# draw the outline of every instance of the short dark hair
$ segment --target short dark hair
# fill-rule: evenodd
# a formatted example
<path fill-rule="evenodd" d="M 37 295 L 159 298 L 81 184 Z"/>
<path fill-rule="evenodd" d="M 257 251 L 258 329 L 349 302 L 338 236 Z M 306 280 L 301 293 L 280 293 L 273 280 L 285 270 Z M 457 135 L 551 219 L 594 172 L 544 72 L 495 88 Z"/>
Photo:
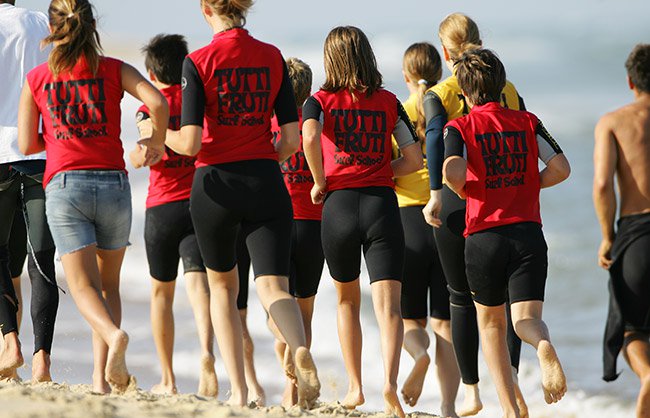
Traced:
<path fill-rule="evenodd" d="M 637 44 L 630 53 L 625 63 L 627 73 L 633 83 L 639 91 L 643 92 L 650 93 L 650 44 Z"/>
<path fill-rule="evenodd" d="M 459 86 L 466 96 L 476 105 L 482 105 L 492 101 L 500 102 L 501 93 L 506 83 L 506 74 L 504 66 L 495 53 L 487 49 L 476 49 L 463 53 L 455 63 L 456 75 Z"/>
<path fill-rule="evenodd" d="M 188 54 L 188 45 L 183 35 L 175 34 L 170 35 L 166 34 L 159 34 L 150 40 L 141 50 L 145 55 L 145 66 L 148 71 L 151 71 L 160 82 L 169 85 L 180 84 L 182 77 L 182 68 L 184 59 Z"/>

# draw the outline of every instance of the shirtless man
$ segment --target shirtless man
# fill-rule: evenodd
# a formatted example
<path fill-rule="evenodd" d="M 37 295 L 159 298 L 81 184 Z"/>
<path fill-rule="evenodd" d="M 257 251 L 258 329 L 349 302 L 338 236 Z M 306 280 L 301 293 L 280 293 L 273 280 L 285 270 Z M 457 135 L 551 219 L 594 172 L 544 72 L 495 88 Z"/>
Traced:
<path fill-rule="evenodd" d="M 603 116 L 595 128 L 593 200 L 603 236 L 598 253 L 598 264 L 610 272 L 610 305 L 605 338 L 604 354 L 605 368 L 604 378 L 607 382 L 616 379 L 616 358 L 621 348 L 625 358 L 634 372 L 639 376 L 642 385 L 637 404 L 637 417 L 650 418 L 650 259 L 648 255 L 650 251 L 650 44 L 639 44 L 633 49 L 626 62 L 629 86 L 635 97 L 634 102 Z M 614 223 L 617 206 L 614 182 L 616 174 L 620 196 L 620 218 L 615 232 Z"/>

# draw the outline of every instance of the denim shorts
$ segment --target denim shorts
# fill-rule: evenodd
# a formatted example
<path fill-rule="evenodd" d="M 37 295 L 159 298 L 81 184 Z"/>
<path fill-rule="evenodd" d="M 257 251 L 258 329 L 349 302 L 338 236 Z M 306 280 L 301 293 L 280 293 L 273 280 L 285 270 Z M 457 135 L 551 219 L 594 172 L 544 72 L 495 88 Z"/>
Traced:
<path fill-rule="evenodd" d="M 129 245 L 129 239 L 132 217 L 131 194 L 129 182 L 126 173 L 122 171 L 110 171 L 75 170 L 58 173 L 52 178 L 45 189 L 46 201 L 46 214 L 52 235 L 60 256 L 74 252 L 94 244 L 100 249 L 107 250 L 119 249 Z"/>

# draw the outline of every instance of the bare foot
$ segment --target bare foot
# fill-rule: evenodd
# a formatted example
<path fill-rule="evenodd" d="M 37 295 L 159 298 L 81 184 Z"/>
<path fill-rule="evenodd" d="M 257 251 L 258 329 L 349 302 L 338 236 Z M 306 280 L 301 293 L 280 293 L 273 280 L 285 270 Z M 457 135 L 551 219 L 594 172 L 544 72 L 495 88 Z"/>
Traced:
<path fill-rule="evenodd" d="M 298 392 L 298 403 L 302 408 L 309 409 L 313 406 L 320 394 L 320 383 L 317 374 L 317 370 L 309 350 L 305 347 L 300 347 L 296 350 L 295 359 L 295 368 Z"/>
<path fill-rule="evenodd" d="M 518 378 L 517 370 L 513 366 L 511 369 L 513 382 L 514 384 L 514 388 L 516 399 L 516 403 L 519 410 L 520 418 L 529 418 L 529 414 L 527 406 L 519 385 Z"/>
<path fill-rule="evenodd" d="M 103 395 L 111 393 L 111 389 L 103 374 L 101 375 L 97 375 L 93 374 L 92 393 L 97 394 L 101 394 Z"/>
<path fill-rule="evenodd" d="M 396 387 L 387 386 L 384 390 L 383 394 L 385 403 L 385 413 L 389 415 L 395 415 L 399 418 L 405 418 L 405 414 L 400 403 L 398 398 L 397 393 Z"/>
<path fill-rule="evenodd" d="M 342 406 L 347 409 L 354 409 L 359 406 L 365 403 L 365 398 L 363 393 L 361 389 L 356 390 L 349 390 L 345 397 L 341 403 Z"/>
<path fill-rule="evenodd" d="M 559 401 L 567 391 L 566 380 L 563 370 L 554 348 L 549 341 L 541 341 L 538 346 L 537 353 L 542 374 L 542 384 L 545 400 L 549 404 L 554 403 Z"/>
<path fill-rule="evenodd" d="M 247 394 L 241 393 L 237 393 L 233 392 L 227 402 L 228 406 L 242 407 L 246 406 Z"/>
<path fill-rule="evenodd" d="M 32 362 L 32 382 L 35 383 L 47 382 L 51 382 L 52 380 L 50 372 L 50 356 L 43 349 L 34 354 Z"/>
<path fill-rule="evenodd" d="M 172 384 L 171 385 L 160 383 L 153 386 L 150 391 L 151 393 L 159 395 L 174 395 L 178 393 L 177 390 L 176 386 Z"/>
<path fill-rule="evenodd" d="M 7 379 L 11 378 L 16 374 L 16 370 L 24 364 L 24 360 L 19 346 L 15 349 L 8 349 L 5 345 L 5 349 L 0 354 L 0 379 Z"/>
<path fill-rule="evenodd" d="M 282 396 L 281 406 L 286 409 L 290 409 L 292 407 L 297 404 L 297 388 L 294 382 L 288 379 Z"/>
<path fill-rule="evenodd" d="M 415 406 L 422 392 L 425 377 L 430 363 L 430 359 L 429 355 L 425 353 L 417 359 L 411 372 L 404 383 L 401 393 L 405 403 L 410 406 Z"/>
<path fill-rule="evenodd" d="M 470 384 L 472 385 L 465 384 L 465 394 L 464 401 L 462 407 L 458 410 L 458 415 L 462 417 L 469 416 L 477 415 L 482 409 L 483 405 L 480 399 L 479 393 L 478 384 Z"/>
<path fill-rule="evenodd" d="M 249 403 L 253 403 L 255 407 L 264 407 L 266 398 L 265 397 L 265 393 L 262 387 L 258 384 L 251 387 L 249 387 Z"/>
<path fill-rule="evenodd" d="M 17 369 L 16 369 L 5 379 L 9 379 L 7 380 L 17 382 L 22 382 L 22 380 L 18 374 Z"/>
<path fill-rule="evenodd" d="M 205 355 L 201 361 L 201 372 L 197 394 L 200 396 L 209 397 L 218 397 L 218 381 L 214 366 L 214 356 L 210 355 Z"/>
<path fill-rule="evenodd" d="M 109 345 L 109 347 L 105 371 L 106 380 L 114 391 L 118 393 L 124 392 L 128 388 L 130 380 L 130 376 L 127 369 L 125 359 L 125 355 L 128 343 L 128 336 L 123 330 L 118 330 Z"/>
<path fill-rule="evenodd" d="M 283 362 L 283 367 L 285 374 L 289 379 L 295 383 L 297 383 L 294 360 L 288 345 L 286 344 L 283 359 L 282 364 Z"/>

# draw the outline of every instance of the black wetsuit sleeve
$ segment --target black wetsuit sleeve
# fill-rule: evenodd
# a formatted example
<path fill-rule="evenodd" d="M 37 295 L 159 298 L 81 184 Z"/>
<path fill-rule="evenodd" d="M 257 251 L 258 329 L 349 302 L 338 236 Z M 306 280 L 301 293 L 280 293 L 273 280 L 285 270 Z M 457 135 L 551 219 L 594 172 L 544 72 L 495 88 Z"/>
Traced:
<path fill-rule="evenodd" d="M 521 111 L 525 111 L 526 109 L 525 103 L 523 98 L 522 97 L 518 95 L 519 106 L 519 110 Z"/>
<path fill-rule="evenodd" d="M 149 113 L 145 110 L 138 110 L 138 111 L 136 114 L 136 123 L 138 123 L 144 120 L 150 119 L 150 117 Z"/>
<path fill-rule="evenodd" d="M 323 124 L 323 110 L 320 103 L 312 96 L 308 98 L 303 106 L 303 121 L 310 119 L 314 119 L 320 122 L 319 123 Z"/>
<path fill-rule="evenodd" d="M 537 141 L 538 149 L 538 154 L 539 158 L 546 164 L 554 157 L 559 154 L 563 153 L 563 152 L 559 145 L 550 134 L 543 125 L 541 121 L 538 121 L 535 132 Z"/>
<path fill-rule="evenodd" d="M 393 136 L 397 144 L 400 149 L 418 142 L 418 137 L 408 115 L 399 100 L 397 100 L 397 109 L 398 119 L 393 132 Z"/>
<path fill-rule="evenodd" d="M 443 139 L 443 130 L 444 126 L 447 122 L 447 114 L 438 95 L 432 92 L 427 92 L 423 99 L 423 108 L 425 116 L 426 126 L 425 134 L 426 142 L 426 151 L 428 168 L 430 185 L 430 190 L 438 190 L 442 188 L 442 167 L 444 160 L 445 145 Z"/>
<path fill-rule="evenodd" d="M 445 127 L 444 136 L 445 149 L 444 158 L 446 159 L 450 157 L 455 156 L 463 157 L 464 151 L 464 141 L 462 135 L 458 129 L 452 126 Z"/>
<path fill-rule="evenodd" d="M 298 122 L 299 118 L 298 114 L 293 87 L 289 76 L 287 67 L 285 62 L 283 60 L 283 76 L 280 88 L 274 104 L 274 110 L 277 118 L 278 126 L 293 122 Z"/>
<path fill-rule="evenodd" d="M 188 57 L 186 57 L 183 64 L 182 73 L 182 101 L 181 126 L 192 125 L 203 126 L 205 110 L 206 97 L 204 84 L 193 61 Z"/>

